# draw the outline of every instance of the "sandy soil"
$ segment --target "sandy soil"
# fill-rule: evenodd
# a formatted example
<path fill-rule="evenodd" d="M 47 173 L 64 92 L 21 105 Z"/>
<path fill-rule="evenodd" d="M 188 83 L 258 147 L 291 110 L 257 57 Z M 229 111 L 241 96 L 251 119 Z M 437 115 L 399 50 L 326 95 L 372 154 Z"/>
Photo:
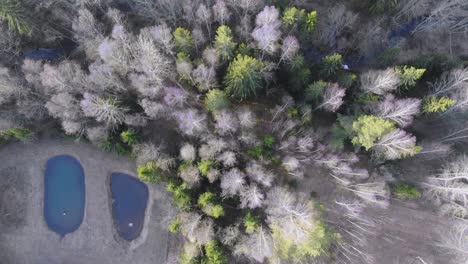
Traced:
<path fill-rule="evenodd" d="M 168 263 L 175 253 L 180 237 L 170 234 L 167 230 L 167 218 L 173 211 L 170 198 L 162 186 L 150 186 L 150 199 L 146 213 L 145 225 L 139 238 L 129 243 L 118 236 L 113 225 L 109 197 L 109 177 L 112 172 L 122 172 L 135 176 L 135 163 L 129 159 L 106 153 L 86 144 L 63 140 L 34 142 L 30 144 L 16 143 L 3 146 L 0 151 L 0 264 L 7 264 L 95 264 L 116 264 L 123 263 L 150 264 Z M 59 235 L 48 229 L 43 216 L 43 176 L 47 159 L 58 154 L 70 154 L 80 161 L 85 171 L 86 203 L 84 220 L 79 229 L 61 239 Z"/>

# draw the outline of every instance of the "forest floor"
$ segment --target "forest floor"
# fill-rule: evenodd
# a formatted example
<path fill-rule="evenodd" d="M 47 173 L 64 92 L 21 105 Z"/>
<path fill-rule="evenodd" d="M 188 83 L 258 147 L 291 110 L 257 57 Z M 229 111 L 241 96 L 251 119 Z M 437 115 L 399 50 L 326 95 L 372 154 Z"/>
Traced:
<path fill-rule="evenodd" d="M 120 172 L 135 175 L 136 170 L 134 161 L 101 151 L 90 145 L 67 140 L 43 140 L 30 143 L 14 143 L 3 146 L 0 150 L 0 264 L 71 264 L 94 263 L 104 264 L 151 263 L 169 263 L 178 252 L 177 248 L 180 244 L 180 237 L 167 232 L 167 217 L 171 215 L 173 210 L 170 198 L 162 186 L 150 186 L 150 199 L 146 213 L 145 225 L 139 238 L 131 242 L 124 241 L 116 232 L 113 223 L 109 198 L 109 179 L 112 172 Z M 58 154 L 70 154 L 80 161 L 85 173 L 86 203 L 84 219 L 79 229 L 61 239 L 59 235 L 48 229 L 43 216 L 43 176 L 47 159 Z"/>
<path fill-rule="evenodd" d="M 371 233 L 366 237 L 367 241 L 366 251 L 373 257 L 374 263 L 385 264 L 426 264 L 447 263 L 447 256 L 434 246 L 438 236 L 437 232 L 442 226 L 446 226 L 448 221 L 446 217 L 440 216 L 431 210 L 430 207 L 424 199 L 420 199 L 415 201 L 403 201 L 391 198 L 389 208 L 381 208 L 374 206 L 370 206 L 363 212 L 367 219 L 371 219 L 375 224 L 375 228 L 370 229 Z M 299 185 L 298 190 L 307 194 L 314 192 L 320 202 L 326 205 L 327 212 L 327 220 L 331 222 L 338 222 L 331 210 L 336 199 L 347 196 L 333 181 L 333 179 L 325 169 L 309 166 L 306 171 L 305 180 Z M 398 176 L 404 179 L 416 177 L 414 162 L 413 160 L 413 166 L 405 166 Z"/>

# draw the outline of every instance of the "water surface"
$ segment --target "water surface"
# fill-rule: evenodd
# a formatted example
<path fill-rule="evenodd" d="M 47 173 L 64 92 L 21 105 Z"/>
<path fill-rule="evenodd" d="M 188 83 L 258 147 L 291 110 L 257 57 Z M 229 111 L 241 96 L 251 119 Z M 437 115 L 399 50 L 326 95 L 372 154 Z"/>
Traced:
<path fill-rule="evenodd" d="M 130 241 L 138 237 L 142 229 L 144 222 L 145 209 L 146 209 L 148 197 L 148 187 L 136 178 L 122 173 L 113 173 L 111 178 L 112 213 L 115 225 L 120 236 L 126 240 Z"/>
<path fill-rule="evenodd" d="M 62 236 L 72 232 L 78 229 L 82 222 L 84 214 L 85 200 L 85 189 L 84 172 L 82 167 L 78 160 L 68 155 L 59 155 L 51 158 L 47 161 L 44 182 L 44 214 L 45 220 L 49 228 Z"/>

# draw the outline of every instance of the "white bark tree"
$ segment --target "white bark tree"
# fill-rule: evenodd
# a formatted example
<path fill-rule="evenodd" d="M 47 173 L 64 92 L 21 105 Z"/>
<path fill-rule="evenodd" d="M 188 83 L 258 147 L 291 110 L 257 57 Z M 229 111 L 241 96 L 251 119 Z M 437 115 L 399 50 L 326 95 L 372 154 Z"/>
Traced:
<path fill-rule="evenodd" d="M 407 127 L 413 122 L 414 116 L 420 113 L 421 100 L 414 98 L 397 99 L 392 95 L 387 95 L 384 100 L 380 102 L 374 107 L 372 109 L 373 114 L 386 119 L 390 119 L 401 127 Z"/>
<path fill-rule="evenodd" d="M 386 208 L 389 204 L 389 193 L 385 182 L 381 180 L 377 180 L 373 182 L 354 184 L 343 187 L 342 188 L 352 192 L 364 201 L 370 204 L 374 204 Z"/>
<path fill-rule="evenodd" d="M 225 197 L 231 197 L 239 194 L 243 189 L 246 183 L 245 180 L 245 174 L 238 169 L 237 168 L 233 168 L 224 174 L 221 178 L 221 184 L 220 184 L 222 191 L 222 196 Z"/>
<path fill-rule="evenodd" d="M 316 216 L 312 202 L 302 195 L 297 195 L 288 191 L 287 189 L 280 187 L 276 187 L 267 192 L 267 198 L 265 202 L 266 206 L 267 220 L 270 226 L 271 227 L 278 228 L 284 237 L 288 240 L 298 244 L 307 240 L 310 233 L 313 229 L 315 225 L 315 218 Z"/>
<path fill-rule="evenodd" d="M 453 225 L 448 225 L 444 228 L 442 228 L 439 232 L 440 237 L 436 244 L 444 253 L 447 253 L 453 257 L 452 262 L 453 264 L 462 263 L 466 264 L 468 259 L 468 224 L 465 220 L 461 220 Z"/>
<path fill-rule="evenodd" d="M 260 226 L 257 231 L 251 234 L 243 236 L 239 242 L 235 244 L 234 251 L 235 256 L 241 254 L 247 256 L 247 257 L 256 261 L 262 263 L 273 255 L 273 243 L 271 235 L 267 227 Z"/>
<path fill-rule="evenodd" d="M 441 210 L 451 215 L 462 217 L 468 216 L 468 157 L 463 156 L 444 166 L 440 173 L 434 175 L 427 178 L 423 185 L 427 190 L 427 194 L 438 204 L 442 205 Z"/>
<path fill-rule="evenodd" d="M 416 145 L 416 137 L 400 129 L 397 129 L 383 136 L 372 148 L 373 153 L 378 157 L 388 160 L 393 160 L 415 155 L 418 151 L 419 148 Z"/>
<path fill-rule="evenodd" d="M 259 49 L 269 54 L 274 54 L 277 50 L 279 46 L 277 41 L 280 39 L 281 35 L 280 27 L 281 23 L 279 19 L 279 11 L 275 7 L 271 6 L 266 6 L 261 12 L 257 14 L 256 21 L 256 27 L 252 33 L 252 37 L 256 42 Z"/>
<path fill-rule="evenodd" d="M 279 61 L 278 64 L 282 62 L 283 61 L 290 62 L 296 55 L 300 48 L 300 46 L 299 42 L 296 37 L 292 36 L 288 36 L 283 39 L 283 40 L 281 48 L 281 56 Z"/>
<path fill-rule="evenodd" d="M 468 68 L 460 69 L 455 69 L 448 72 L 444 72 L 440 78 L 435 82 L 430 85 L 433 91 L 433 95 L 446 95 L 462 86 L 466 88 L 468 81 Z"/>
<path fill-rule="evenodd" d="M 221 0 L 216 0 L 216 3 L 214 4 L 212 8 L 213 10 L 214 19 L 219 23 L 222 25 L 227 23 L 230 19 L 231 17 L 231 13 L 226 4 L 225 1 Z"/>
<path fill-rule="evenodd" d="M 264 198 L 264 194 L 261 190 L 256 184 L 253 183 L 247 186 L 246 186 L 240 190 L 240 208 L 247 208 L 254 209 L 262 206 Z"/>
<path fill-rule="evenodd" d="M 192 136 L 198 135 L 206 131 L 207 123 L 207 119 L 206 115 L 201 113 L 195 109 L 190 109 L 182 111 L 178 111 L 173 114 L 178 124 L 180 131 L 187 135 Z"/>
<path fill-rule="evenodd" d="M 196 158 L 196 150 L 194 146 L 188 143 L 187 143 L 183 145 L 180 150 L 180 156 L 183 160 L 188 161 L 194 161 Z"/>
<path fill-rule="evenodd" d="M 98 122 L 102 122 L 110 126 L 118 125 L 124 122 L 125 116 L 126 108 L 120 106 L 118 101 L 114 99 L 103 99 L 95 95 L 88 93 L 83 94 L 84 99 L 80 103 L 81 108 L 86 116 L 90 117 L 94 117 Z"/>
<path fill-rule="evenodd" d="M 238 121 L 236 116 L 231 112 L 226 110 L 221 110 L 223 111 L 216 112 L 214 116 L 214 118 L 216 122 L 215 126 L 216 130 L 216 132 L 220 135 L 234 134 L 237 131 L 238 127 Z"/>
<path fill-rule="evenodd" d="M 347 89 L 340 87 L 338 83 L 332 83 L 327 86 L 322 96 L 322 100 L 321 104 L 314 109 L 315 110 L 322 108 L 326 111 L 331 112 L 336 112 L 343 103 L 343 99 L 345 95 Z"/>
<path fill-rule="evenodd" d="M 203 245 L 207 243 L 212 240 L 213 240 L 214 236 L 214 224 L 212 219 L 207 218 L 203 218 L 203 216 L 199 214 L 195 213 L 188 212 L 184 212 L 179 215 L 180 223 L 181 221 L 180 229 L 182 234 L 192 243 L 196 243 L 199 245 Z"/>
<path fill-rule="evenodd" d="M 192 74 L 194 83 L 200 92 L 205 92 L 213 88 L 218 87 L 218 84 L 216 78 L 216 73 L 213 67 L 208 67 L 203 64 L 199 64 L 197 68 L 193 70 Z"/>
<path fill-rule="evenodd" d="M 260 184 L 264 186 L 265 187 L 271 187 L 274 179 L 276 177 L 269 171 L 268 171 L 261 165 L 258 162 L 252 161 L 247 164 L 247 165 L 245 169 L 247 175 L 251 180 Z"/>
<path fill-rule="evenodd" d="M 400 81 L 399 77 L 395 70 L 390 68 L 386 70 L 371 70 L 361 75 L 361 88 L 363 91 L 373 93 L 379 95 L 383 95 L 392 92 L 396 90 Z"/>

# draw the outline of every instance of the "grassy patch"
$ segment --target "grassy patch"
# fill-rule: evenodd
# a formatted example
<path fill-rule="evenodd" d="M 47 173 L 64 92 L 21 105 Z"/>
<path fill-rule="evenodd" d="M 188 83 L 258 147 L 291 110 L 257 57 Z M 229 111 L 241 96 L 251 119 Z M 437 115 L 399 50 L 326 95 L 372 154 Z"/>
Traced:
<path fill-rule="evenodd" d="M 420 191 L 418 191 L 416 187 L 413 185 L 406 183 L 398 183 L 393 186 L 392 187 L 392 194 L 396 197 L 400 199 L 407 200 L 419 199 L 422 195 Z"/>

